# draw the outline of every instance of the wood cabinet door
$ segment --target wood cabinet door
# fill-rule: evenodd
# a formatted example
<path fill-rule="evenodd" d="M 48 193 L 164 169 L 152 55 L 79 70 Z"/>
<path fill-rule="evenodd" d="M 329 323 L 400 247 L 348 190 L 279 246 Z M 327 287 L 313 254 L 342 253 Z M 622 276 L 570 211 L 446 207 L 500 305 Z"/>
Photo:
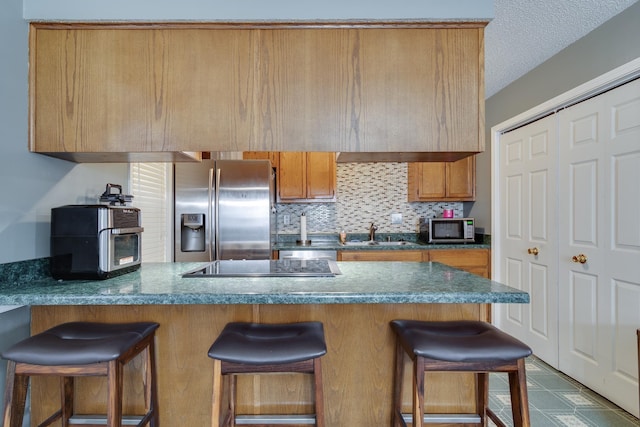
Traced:
<path fill-rule="evenodd" d="M 291 150 L 305 152 L 326 148 L 336 144 L 330 151 L 345 150 L 345 129 L 349 129 L 348 120 L 350 68 L 344 64 L 346 58 L 350 58 L 349 35 L 352 30 L 340 29 L 281 29 L 271 31 L 261 30 L 260 37 L 259 59 L 255 65 L 260 68 L 259 91 L 256 95 L 260 113 L 260 124 L 257 130 L 256 146 L 269 150 L 280 151 Z"/>
<path fill-rule="evenodd" d="M 119 27 L 41 28 L 32 27 L 30 84 L 32 111 L 30 119 L 32 129 L 30 147 L 35 152 L 89 152 L 238 151 L 241 143 L 250 140 L 256 119 L 247 107 L 253 103 L 254 81 L 253 53 L 256 33 L 248 31 L 187 29 L 140 30 Z"/>
<path fill-rule="evenodd" d="M 484 77 L 480 61 L 483 55 L 483 30 L 478 28 L 394 28 L 346 28 L 342 29 L 319 29 L 262 31 L 260 44 L 261 70 L 258 96 L 262 120 L 257 145 L 269 150 L 376 151 L 450 151 L 475 152 L 484 150 L 483 81 Z"/>
<path fill-rule="evenodd" d="M 408 167 L 408 201 L 435 201 L 443 200 L 447 197 L 446 192 L 446 163 L 442 162 L 435 162 L 431 163 L 410 163 Z"/>
<path fill-rule="evenodd" d="M 278 188 L 278 200 L 306 199 L 306 186 L 307 166 L 306 155 L 302 152 L 280 152 L 279 157 L 278 180 L 277 184 Z"/>
<path fill-rule="evenodd" d="M 354 148 L 353 143 L 358 143 L 359 151 L 442 151 L 475 152 L 484 150 L 483 72 L 480 65 L 483 54 L 483 30 L 469 29 L 363 29 L 358 31 L 354 41 L 353 70 L 359 72 L 353 76 L 354 89 L 361 90 L 361 99 L 356 98 L 357 92 L 351 94 L 353 103 L 347 111 L 357 115 L 358 121 L 351 124 L 358 133 L 351 132 L 350 147 Z"/>
<path fill-rule="evenodd" d="M 470 156 L 455 162 L 447 163 L 446 178 L 447 185 L 446 196 L 449 199 L 455 199 L 463 201 L 475 200 L 475 156 Z"/>
<path fill-rule="evenodd" d="M 279 152 L 278 181 L 278 200 L 282 202 L 326 202 L 335 201 L 336 195 L 336 153 L 320 152 Z"/>
<path fill-rule="evenodd" d="M 429 261 L 438 262 L 467 271 L 471 273 L 479 275 L 486 278 L 490 278 L 490 251 L 487 249 L 445 249 L 441 250 L 428 250 L 428 257 Z"/>
<path fill-rule="evenodd" d="M 436 162 L 408 163 L 408 201 L 475 201 L 475 156 L 470 156 L 454 162 Z"/>
<path fill-rule="evenodd" d="M 306 153 L 307 167 L 306 197 L 309 199 L 335 199 L 336 195 L 336 154 L 331 152 L 311 152 Z"/>

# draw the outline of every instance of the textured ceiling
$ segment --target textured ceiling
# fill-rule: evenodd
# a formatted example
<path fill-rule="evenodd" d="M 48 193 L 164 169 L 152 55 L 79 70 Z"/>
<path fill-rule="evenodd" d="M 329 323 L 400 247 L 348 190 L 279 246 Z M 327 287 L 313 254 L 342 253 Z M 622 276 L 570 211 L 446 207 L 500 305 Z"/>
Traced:
<path fill-rule="evenodd" d="M 512 82 L 590 32 L 637 1 L 638 0 L 494 0 L 495 17 L 487 26 L 485 32 L 485 81 L 486 99 Z"/>

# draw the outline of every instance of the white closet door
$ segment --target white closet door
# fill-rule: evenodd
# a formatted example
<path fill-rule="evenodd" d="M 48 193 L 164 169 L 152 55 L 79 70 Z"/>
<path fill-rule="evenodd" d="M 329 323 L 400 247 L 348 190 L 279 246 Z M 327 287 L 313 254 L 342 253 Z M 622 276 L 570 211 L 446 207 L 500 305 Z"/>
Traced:
<path fill-rule="evenodd" d="M 559 112 L 559 213 L 559 312 L 560 330 L 559 334 L 560 370 L 595 390 L 637 416 L 638 412 L 638 376 L 636 330 L 640 325 L 640 79 Z"/>
<path fill-rule="evenodd" d="M 554 367 L 558 366 L 557 337 L 557 278 L 556 175 L 557 163 L 556 120 L 552 115 L 500 136 L 500 206 L 499 278 L 500 282 L 530 293 L 531 304 L 496 305 L 500 327 L 531 346 L 536 355 Z"/>

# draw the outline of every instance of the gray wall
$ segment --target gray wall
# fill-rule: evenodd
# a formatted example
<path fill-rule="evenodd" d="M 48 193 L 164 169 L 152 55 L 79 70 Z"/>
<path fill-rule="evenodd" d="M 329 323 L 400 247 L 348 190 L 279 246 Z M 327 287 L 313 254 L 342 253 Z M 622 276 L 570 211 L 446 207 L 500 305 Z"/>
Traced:
<path fill-rule="evenodd" d="M 49 234 L 50 208 L 58 205 L 74 203 L 95 203 L 108 182 L 127 184 L 128 168 L 123 164 L 101 165 L 77 164 L 28 152 L 28 23 L 23 20 L 22 0 L 5 0 L 0 7 L 0 56 L 2 63 L 0 70 L 0 145 L 0 176 L 3 188 L 0 198 L 0 264 L 49 256 Z"/>
<path fill-rule="evenodd" d="M 0 147 L 0 181 L 3 185 L 0 200 L 0 264 L 49 256 L 50 208 L 59 205 L 73 203 L 94 203 L 103 191 L 107 182 L 126 183 L 128 172 L 126 165 L 80 165 L 28 152 L 28 25 L 22 18 L 22 0 L 6 0 L 0 3 Z M 29 308 L 25 307 L 10 310 L 10 307 L 0 306 L 0 351 L 29 334 Z M 0 360 L 0 385 L 4 385 L 6 363 Z M 28 421 L 28 413 L 25 419 L 25 426 Z M 0 401 L 0 411 L 4 409 Z"/>
<path fill-rule="evenodd" d="M 138 0 L 133 2 L 128 0 L 91 1 L 73 0 L 24 0 L 24 17 L 29 20 L 139 20 L 143 21 L 186 20 L 206 21 L 213 20 L 325 20 L 348 19 L 416 19 L 420 18 L 442 20 L 459 18 L 470 19 L 485 19 L 493 17 L 493 0 L 451 0 L 444 2 L 440 0 L 405 0 L 398 3 L 384 0 L 360 0 L 356 1 L 328 0 L 317 2 L 290 0 L 257 1 L 253 0 L 183 0 L 179 2 L 164 0 Z"/>
<path fill-rule="evenodd" d="M 469 215 L 476 217 L 479 226 L 484 226 L 487 234 L 491 234 L 491 149 L 491 128 L 496 125 L 597 77 L 640 56 L 640 1 L 624 11 L 511 84 L 490 98 L 486 100 L 486 151 L 477 157 L 477 199 Z"/>

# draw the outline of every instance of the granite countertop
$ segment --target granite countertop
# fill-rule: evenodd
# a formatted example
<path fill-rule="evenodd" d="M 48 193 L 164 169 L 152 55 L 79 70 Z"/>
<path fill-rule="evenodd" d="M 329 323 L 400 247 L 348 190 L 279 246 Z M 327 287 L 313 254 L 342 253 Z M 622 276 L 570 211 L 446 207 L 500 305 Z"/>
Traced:
<path fill-rule="evenodd" d="M 490 243 L 454 243 L 446 244 L 444 243 L 432 244 L 423 243 L 419 241 L 416 234 L 410 233 L 388 233 L 386 234 L 380 234 L 376 240 L 376 244 L 366 244 L 369 237 L 365 234 L 353 234 L 349 235 L 346 245 L 339 243 L 337 236 L 327 235 L 310 235 L 311 245 L 297 245 L 295 238 L 280 238 L 277 243 L 273 246 L 273 250 L 328 250 L 351 251 L 407 250 L 432 250 L 455 249 L 491 249 Z M 391 242 L 386 241 L 389 237 Z"/>
<path fill-rule="evenodd" d="M 349 242 L 345 245 L 341 244 L 337 241 L 312 241 L 311 245 L 299 245 L 293 242 L 279 242 L 275 244 L 272 249 L 277 251 L 284 250 L 328 250 L 351 251 L 365 251 L 396 250 L 433 250 L 456 249 L 489 249 L 492 247 L 488 244 L 477 244 L 473 243 L 459 244 L 426 244 L 415 242 L 406 241 L 402 242 L 394 242 L 390 243 L 381 241 L 373 245 L 364 244 L 364 242 Z"/>
<path fill-rule="evenodd" d="M 183 273 L 203 265 L 205 263 L 143 263 L 140 270 L 105 280 L 56 281 L 52 278 L 16 278 L 0 281 L 0 305 L 101 305 L 190 304 L 296 304 L 439 303 L 529 303 L 528 293 L 436 262 L 337 262 L 342 274 L 332 277 L 302 278 L 298 277 L 242 278 L 182 278 Z"/>

